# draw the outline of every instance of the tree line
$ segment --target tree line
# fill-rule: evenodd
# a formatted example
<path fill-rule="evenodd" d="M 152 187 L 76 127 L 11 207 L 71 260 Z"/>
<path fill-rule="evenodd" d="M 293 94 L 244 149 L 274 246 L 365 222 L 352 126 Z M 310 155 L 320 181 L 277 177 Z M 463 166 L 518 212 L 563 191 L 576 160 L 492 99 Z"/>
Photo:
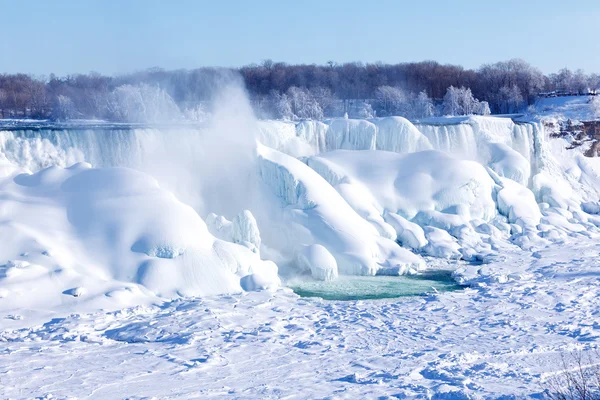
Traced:
<path fill-rule="evenodd" d="M 376 116 L 399 115 L 414 119 L 438 115 L 448 115 L 512 113 L 522 111 L 532 104 L 540 93 L 556 92 L 574 94 L 585 94 L 600 88 L 600 75 L 566 69 L 547 75 L 522 60 L 515 59 L 481 66 L 477 69 L 466 69 L 457 65 L 441 64 L 434 61 L 395 64 L 329 63 L 325 65 L 293 65 L 267 60 L 258 65 L 250 65 L 238 69 L 210 68 L 168 71 L 156 68 L 120 76 L 106 76 L 94 73 L 65 76 L 34 77 L 26 74 L 0 74 L 0 118 L 46 118 L 58 120 L 81 119 L 101 119 L 113 121 L 143 122 L 184 118 L 200 119 L 206 112 L 206 105 L 223 82 L 237 79 L 245 85 L 254 109 L 259 117 L 292 119 L 337 117 L 345 115 L 368 118 Z"/>

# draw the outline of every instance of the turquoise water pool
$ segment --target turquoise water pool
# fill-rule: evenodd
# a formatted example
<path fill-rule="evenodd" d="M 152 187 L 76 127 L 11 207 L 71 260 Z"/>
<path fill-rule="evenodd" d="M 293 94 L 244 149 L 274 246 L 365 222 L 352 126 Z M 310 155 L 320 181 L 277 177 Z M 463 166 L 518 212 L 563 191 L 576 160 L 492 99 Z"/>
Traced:
<path fill-rule="evenodd" d="M 311 280 L 292 280 L 286 284 L 297 294 L 302 297 L 317 297 L 327 300 L 368 300 L 415 296 L 436 291 L 441 292 L 459 290 L 463 288 L 454 281 L 451 276 L 452 271 L 429 271 L 418 275 L 406 276 L 341 276 L 335 281 L 326 282 Z"/>

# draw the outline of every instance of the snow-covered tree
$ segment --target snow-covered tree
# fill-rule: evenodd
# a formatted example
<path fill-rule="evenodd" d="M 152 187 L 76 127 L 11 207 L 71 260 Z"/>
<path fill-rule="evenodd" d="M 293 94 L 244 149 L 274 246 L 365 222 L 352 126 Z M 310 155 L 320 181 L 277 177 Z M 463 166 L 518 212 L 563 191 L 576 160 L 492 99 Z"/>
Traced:
<path fill-rule="evenodd" d="M 489 104 L 487 101 L 480 101 L 478 105 L 478 109 L 475 113 L 478 115 L 481 115 L 486 116 L 491 114 L 491 112 Z"/>
<path fill-rule="evenodd" d="M 321 109 L 325 115 L 332 115 L 335 111 L 336 99 L 330 88 L 320 87 L 321 86 L 312 88 L 308 91 L 314 99 Z"/>
<path fill-rule="evenodd" d="M 374 96 L 375 100 L 375 107 L 378 111 L 378 115 L 384 116 L 393 115 L 400 115 L 407 116 L 411 111 L 411 99 L 409 94 L 400 88 L 389 86 L 381 86 L 376 89 Z"/>
<path fill-rule="evenodd" d="M 429 97 L 425 91 L 421 91 L 417 96 L 414 102 L 413 111 L 413 116 L 416 118 L 425 118 L 433 116 L 435 113 L 435 107 L 433 101 Z"/>
<path fill-rule="evenodd" d="M 73 102 L 68 96 L 62 95 L 58 95 L 56 98 L 56 103 L 54 106 L 54 117 L 59 120 L 67 120 L 76 117 L 75 107 Z"/>
<path fill-rule="evenodd" d="M 443 100 L 443 106 L 442 104 L 444 114 L 452 116 L 459 115 L 464 115 L 464 109 L 462 105 L 463 96 L 460 88 L 455 88 L 454 86 L 450 86 L 447 90 Z"/>
<path fill-rule="evenodd" d="M 365 119 L 369 119 L 374 117 L 375 113 L 370 103 L 365 102 L 361 102 L 357 105 L 356 110 L 356 117 L 358 118 Z"/>
<path fill-rule="evenodd" d="M 289 120 L 293 120 L 294 116 L 290 102 L 288 97 L 285 93 L 281 94 L 274 90 L 270 93 L 270 102 L 272 103 L 273 111 L 273 117 L 278 119 Z"/>
<path fill-rule="evenodd" d="M 500 108 L 500 113 L 514 113 L 519 111 L 523 102 L 523 98 L 520 89 L 516 84 L 511 86 L 503 86 L 498 93 Z"/>
<path fill-rule="evenodd" d="M 323 109 L 312 95 L 309 90 L 293 86 L 288 89 L 287 94 L 291 107 L 294 116 L 300 119 L 313 119 L 318 120 L 324 118 Z"/>
<path fill-rule="evenodd" d="M 459 101 L 462 107 L 463 114 L 468 115 L 472 115 L 477 113 L 479 106 L 479 100 L 475 99 L 472 93 L 470 88 L 461 87 L 458 91 Z"/>
<path fill-rule="evenodd" d="M 490 115 L 489 103 L 485 102 L 481 102 L 475 98 L 469 88 L 462 87 L 458 88 L 451 86 L 444 97 L 442 106 L 444 114 L 453 116 L 458 115 Z"/>

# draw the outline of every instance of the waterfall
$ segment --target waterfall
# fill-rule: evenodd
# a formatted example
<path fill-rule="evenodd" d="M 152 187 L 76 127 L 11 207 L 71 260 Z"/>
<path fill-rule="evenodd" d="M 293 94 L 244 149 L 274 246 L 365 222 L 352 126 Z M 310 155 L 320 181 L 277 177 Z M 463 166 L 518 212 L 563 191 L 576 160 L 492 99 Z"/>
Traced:
<path fill-rule="evenodd" d="M 19 129 L 0 131 L 0 151 L 11 161 L 32 171 L 54 165 L 64 167 L 83 160 L 97 167 L 130 167 L 148 173 L 157 179 L 162 186 L 172 191 L 185 202 L 204 212 L 198 192 L 200 185 L 205 192 L 217 191 L 225 181 L 206 182 L 207 176 L 225 176 L 223 169 L 230 168 L 229 175 L 245 173 L 239 166 L 236 158 L 253 156 L 246 151 L 229 151 L 229 146 L 238 146 L 238 142 L 219 144 L 218 148 L 206 138 L 208 128 L 200 125 L 188 125 L 151 127 L 102 125 L 90 127 L 54 127 L 50 125 L 33 129 Z M 418 124 L 414 125 L 404 118 L 391 117 L 368 120 L 354 120 L 304 121 L 297 123 L 278 121 L 258 121 L 255 134 L 258 140 L 268 146 L 298 157 L 339 149 L 374 149 L 405 153 L 434 149 L 450 153 L 464 159 L 475 160 L 485 165 L 490 161 L 490 143 L 505 144 L 523 156 L 532 166 L 533 174 L 548 162 L 544 156 L 544 145 L 540 126 L 532 123 L 516 123 L 506 118 L 480 117 L 469 118 L 458 123 Z M 228 214 L 216 199 L 215 208 L 206 211 Z M 224 130 L 211 142 L 225 140 L 230 132 Z M 226 158 L 233 159 L 233 163 L 224 162 Z M 238 209 L 229 214 L 237 216 Z M 250 139 L 253 133 L 248 131 Z"/>

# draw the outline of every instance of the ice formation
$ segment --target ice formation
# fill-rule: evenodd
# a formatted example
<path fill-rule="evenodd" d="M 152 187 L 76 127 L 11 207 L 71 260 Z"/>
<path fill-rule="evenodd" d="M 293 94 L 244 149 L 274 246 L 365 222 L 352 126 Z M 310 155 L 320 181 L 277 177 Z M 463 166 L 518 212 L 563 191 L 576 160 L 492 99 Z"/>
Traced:
<path fill-rule="evenodd" d="M 278 285 L 277 266 L 271 262 L 262 260 L 246 247 L 216 239 L 208 231 L 204 222 L 192 208 L 178 201 L 171 193 L 160 188 L 155 178 L 129 168 L 108 168 L 96 169 L 81 163 L 68 168 L 49 167 L 32 174 L 21 171 L 4 159 L 2 166 L 0 212 L 3 222 L 0 232 L 4 245 L 0 251 L 2 262 L 0 282 L 3 298 L 2 309 L 15 304 L 22 307 L 51 308 L 70 304 L 62 295 L 66 294 L 98 306 L 105 306 L 111 299 L 122 305 L 136 304 L 154 297 L 205 295 L 240 292 L 248 280 L 261 281 L 260 285 L 253 284 L 249 288 L 274 286 Z"/>
<path fill-rule="evenodd" d="M 303 270 L 309 271 L 314 279 L 325 281 L 335 280 L 338 276 L 338 270 L 336 260 L 326 248 L 318 244 L 314 244 L 301 248 L 298 252 L 297 258 L 298 266 Z"/>
<path fill-rule="evenodd" d="M 206 220 L 207 227 L 211 234 L 220 239 L 230 242 L 243 245 L 256 253 L 260 252 L 261 241 L 260 232 L 255 218 L 249 210 L 244 210 L 231 221 L 227 220 L 224 216 L 219 216 L 213 213 L 208 214 Z"/>
<path fill-rule="evenodd" d="M 294 158 L 264 146 L 259 146 L 259 163 L 260 175 L 269 189 L 280 201 L 283 212 L 280 235 L 284 236 L 284 245 L 278 250 L 290 254 L 296 254 L 304 246 L 319 244 L 325 247 L 334 257 L 340 273 L 346 274 L 371 275 L 378 273 L 402 273 L 412 269 L 419 269 L 422 263 L 419 257 L 396 245 L 394 241 L 380 235 L 374 227 L 358 215 L 344 199 L 326 180 L 304 163 Z"/>
<path fill-rule="evenodd" d="M 215 122 L 167 127 L 117 126 L 112 125 L 47 127 L 0 132 L 0 152 L 7 158 L 1 169 L 6 218 L 3 234 L 12 245 L 5 248 L 3 290 L 26 271 L 42 280 L 60 270 L 77 271 L 76 277 L 61 281 L 60 291 L 80 300 L 111 292 L 112 298 L 143 297 L 146 290 L 158 296 L 223 293 L 272 287 L 277 284 L 277 266 L 309 272 L 317 279 L 335 279 L 336 274 L 403 274 L 426 267 L 424 256 L 482 261 L 494 255 L 507 242 L 529 249 L 599 229 L 600 166 L 597 159 L 585 158 L 580 149 L 568 150 L 565 139 L 550 139 L 539 122 L 490 117 L 432 118 L 414 124 L 398 116 L 365 120 L 341 119 L 297 122 L 245 120 L 247 133 L 230 138 L 229 132 L 246 130 L 245 124 L 224 125 L 215 136 Z M 50 231 L 54 248 L 38 248 Z M 25 170 L 40 171 L 32 175 L 16 175 L 14 163 Z M 45 225 L 26 216 L 39 212 L 45 216 Z M 102 278 L 114 283 L 94 286 L 87 281 Z M 197 215 L 208 215 L 205 224 Z M 75 163 L 90 162 L 95 168 Z M 62 256 L 64 261 L 47 261 Z"/>

